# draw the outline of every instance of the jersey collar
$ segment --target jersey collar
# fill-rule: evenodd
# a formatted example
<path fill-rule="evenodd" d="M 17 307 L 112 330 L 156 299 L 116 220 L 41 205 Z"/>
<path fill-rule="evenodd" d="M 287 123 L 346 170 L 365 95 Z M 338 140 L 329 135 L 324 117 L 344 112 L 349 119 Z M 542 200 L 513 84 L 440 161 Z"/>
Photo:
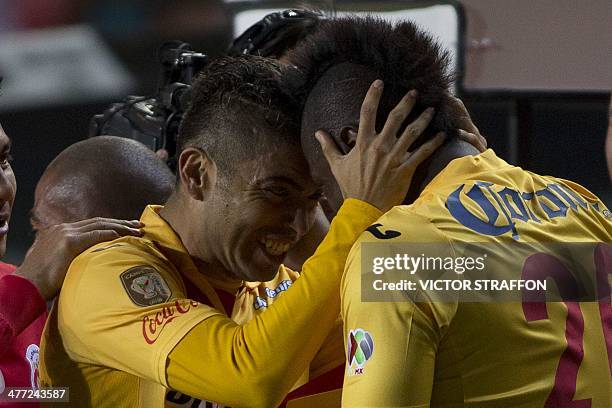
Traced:
<path fill-rule="evenodd" d="M 421 196 L 438 191 L 447 186 L 461 184 L 468 180 L 479 179 L 486 179 L 488 174 L 492 171 L 505 167 L 513 167 L 497 156 L 492 149 L 487 149 L 486 151 L 477 155 L 470 155 L 454 159 L 428 183 L 420 195 Z"/>
<path fill-rule="evenodd" d="M 152 241 L 155 245 L 163 254 L 175 267 L 179 272 L 182 277 L 188 279 L 210 302 L 213 307 L 222 312 L 225 310 L 223 305 L 211 283 L 197 268 L 180 238 L 172 228 L 159 214 L 163 206 L 155 205 L 150 205 L 145 208 L 140 220 L 146 225 L 143 229 L 145 234 L 144 238 Z"/>

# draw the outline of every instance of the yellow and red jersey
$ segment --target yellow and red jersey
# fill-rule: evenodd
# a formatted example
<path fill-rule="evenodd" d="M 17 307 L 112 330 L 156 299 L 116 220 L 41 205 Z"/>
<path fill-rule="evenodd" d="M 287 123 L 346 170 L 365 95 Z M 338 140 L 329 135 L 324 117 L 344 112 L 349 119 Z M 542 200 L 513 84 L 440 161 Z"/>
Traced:
<path fill-rule="evenodd" d="M 384 406 L 439 407 L 612 407 L 611 357 L 612 351 L 612 316 L 608 278 L 612 270 L 612 214 L 598 198 L 581 186 L 561 179 L 537 175 L 506 163 L 489 150 L 482 154 L 455 159 L 433 179 L 412 205 L 395 207 L 364 232 L 351 251 L 341 286 L 342 312 L 345 323 L 344 333 L 348 359 L 342 401 L 346 407 Z M 477 243 L 506 245 L 508 249 L 519 243 L 593 242 L 593 252 L 584 263 L 605 277 L 603 302 L 550 302 L 544 303 L 431 301 L 361 302 L 362 262 L 362 246 L 369 242 L 408 243 L 439 243 L 451 253 L 458 244 Z M 526 258 L 503 254 L 492 268 L 504 268 L 521 273 Z"/>
<path fill-rule="evenodd" d="M 251 288 L 232 313 L 241 325 L 226 316 L 225 308 L 215 288 L 196 267 L 177 235 L 158 214 L 160 207 L 147 207 L 141 219 L 146 226 L 143 238 L 125 237 L 93 247 L 76 258 L 69 268 L 63 288 L 47 322 L 41 343 L 41 360 L 40 377 L 42 386 L 70 386 L 70 407 L 164 407 L 166 390 L 175 390 L 175 400 L 187 395 L 205 401 L 214 401 L 221 406 L 268 406 L 278 404 L 309 366 L 339 316 L 339 283 L 345 261 L 351 246 L 362 231 L 382 213 L 362 201 L 348 199 L 344 204 L 324 240 L 311 259 L 304 264 L 301 276 L 283 296 L 278 296 L 297 275 L 283 268 L 277 277 L 277 281 Z M 254 312 L 248 304 L 267 302 L 266 313 Z M 199 294 L 190 297 L 190 286 L 195 286 Z"/>

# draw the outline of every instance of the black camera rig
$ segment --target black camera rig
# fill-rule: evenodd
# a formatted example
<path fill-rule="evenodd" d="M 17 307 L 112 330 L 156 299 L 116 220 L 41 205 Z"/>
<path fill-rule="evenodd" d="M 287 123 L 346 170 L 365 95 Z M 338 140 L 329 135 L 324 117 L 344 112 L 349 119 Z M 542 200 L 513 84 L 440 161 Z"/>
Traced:
<path fill-rule="evenodd" d="M 180 123 L 184 113 L 189 106 L 191 85 L 194 78 L 205 66 L 208 61 L 207 55 L 193 50 L 189 44 L 178 41 L 163 43 L 159 51 L 159 61 L 161 65 L 161 73 L 157 94 L 150 96 L 129 96 L 122 101 L 111 105 L 104 113 L 94 116 L 90 122 L 89 136 L 110 135 L 125 137 L 139 141 L 154 151 L 165 150 L 168 154 L 168 165 L 174 170 L 176 163 L 176 139 Z M 234 40 L 227 53 L 231 56 L 251 54 L 277 58 L 285 51 L 291 48 L 314 28 L 322 15 L 315 12 L 304 10 L 287 10 L 267 15 L 248 29 L 240 36 Z"/>

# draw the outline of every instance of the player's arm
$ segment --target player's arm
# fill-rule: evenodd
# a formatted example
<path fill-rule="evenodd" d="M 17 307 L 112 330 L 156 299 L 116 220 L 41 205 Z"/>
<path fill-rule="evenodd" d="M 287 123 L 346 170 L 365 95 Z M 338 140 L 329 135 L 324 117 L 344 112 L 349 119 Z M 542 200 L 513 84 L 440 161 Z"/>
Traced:
<path fill-rule="evenodd" d="M 35 241 L 26 256 L 21 266 L 11 275 L 0 277 L 0 356 L 13 343 L 14 337 L 18 335 L 46 310 L 45 300 L 52 299 L 61 285 L 70 262 L 83 250 L 102 241 L 116 238 L 122 235 L 139 235 L 140 221 L 129 221 L 97 218 L 69 224 L 58 225 L 39 230 Z"/>
<path fill-rule="evenodd" d="M 343 364 L 345 360 L 343 334 L 343 323 L 342 318 L 338 316 L 332 328 L 326 337 L 320 349 L 318 350 L 309 367 L 310 372 L 309 378 L 314 379 Z"/>
<path fill-rule="evenodd" d="M 309 378 L 313 379 L 343 364 L 344 360 L 344 353 L 342 329 L 342 321 L 339 315 L 333 327 L 309 366 Z M 314 224 L 307 234 L 289 252 L 285 260 L 284 265 L 295 270 L 301 270 L 303 264 L 315 251 L 322 241 L 329 230 L 330 224 L 319 205 L 316 214 Z"/>
<path fill-rule="evenodd" d="M 428 316 L 411 301 L 399 302 L 374 302 L 362 303 L 355 299 L 344 313 L 347 347 L 349 360 L 353 360 L 353 354 L 356 347 L 363 347 L 359 338 L 360 331 L 372 338 L 374 352 L 361 368 L 356 361 L 348 361 L 345 373 L 342 401 L 342 406 L 353 407 L 397 406 L 406 407 L 429 407 L 433 383 L 437 345 L 440 339 L 438 328 Z M 358 252 L 347 273 L 360 273 L 360 253 Z"/>
<path fill-rule="evenodd" d="M 441 251 L 447 251 L 446 240 L 421 217 L 401 214 L 401 228 L 395 228 L 390 220 L 396 214 L 407 210 L 397 207 L 377 221 L 383 231 L 393 230 L 401 234 L 392 239 L 379 240 L 372 234 L 365 232 L 353 248 L 348 258 L 341 288 L 342 315 L 344 320 L 344 336 L 346 343 L 347 367 L 345 375 L 342 399 L 343 406 L 352 407 L 398 406 L 405 407 L 430 407 L 437 347 L 456 310 L 456 304 L 450 303 L 414 302 L 408 298 L 396 301 L 361 302 L 362 246 L 364 242 L 388 242 L 399 243 L 440 242 Z M 396 250 L 390 249 L 387 255 L 382 248 L 377 256 L 393 256 Z"/>
<path fill-rule="evenodd" d="M 293 270 L 297 271 L 301 270 L 304 263 L 312 255 L 323 240 L 329 229 L 330 224 L 323 211 L 320 205 L 316 209 L 313 225 L 305 236 L 301 238 L 299 242 L 289 250 L 285 259 L 284 264 Z"/>

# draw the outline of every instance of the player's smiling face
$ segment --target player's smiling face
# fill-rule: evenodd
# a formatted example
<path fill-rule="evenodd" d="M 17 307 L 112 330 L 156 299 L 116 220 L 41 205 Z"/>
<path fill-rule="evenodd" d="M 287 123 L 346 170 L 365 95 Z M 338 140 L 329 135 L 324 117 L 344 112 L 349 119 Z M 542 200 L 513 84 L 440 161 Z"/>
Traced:
<path fill-rule="evenodd" d="M 289 250 L 309 231 L 314 221 L 317 203 L 321 195 L 320 190 L 312 181 L 307 164 L 299 146 L 281 146 L 273 146 L 269 153 L 238 164 L 231 180 L 220 180 L 216 189 L 215 196 L 217 217 L 214 247 L 216 256 L 225 269 L 238 278 L 250 281 L 266 281 L 273 278 Z"/>
<path fill-rule="evenodd" d="M 0 125 L 0 257 L 4 256 L 6 249 L 6 244 L 9 222 L 12 210 L 16 192 L 16 180 L 10 162 L 10 140 Z"/>

